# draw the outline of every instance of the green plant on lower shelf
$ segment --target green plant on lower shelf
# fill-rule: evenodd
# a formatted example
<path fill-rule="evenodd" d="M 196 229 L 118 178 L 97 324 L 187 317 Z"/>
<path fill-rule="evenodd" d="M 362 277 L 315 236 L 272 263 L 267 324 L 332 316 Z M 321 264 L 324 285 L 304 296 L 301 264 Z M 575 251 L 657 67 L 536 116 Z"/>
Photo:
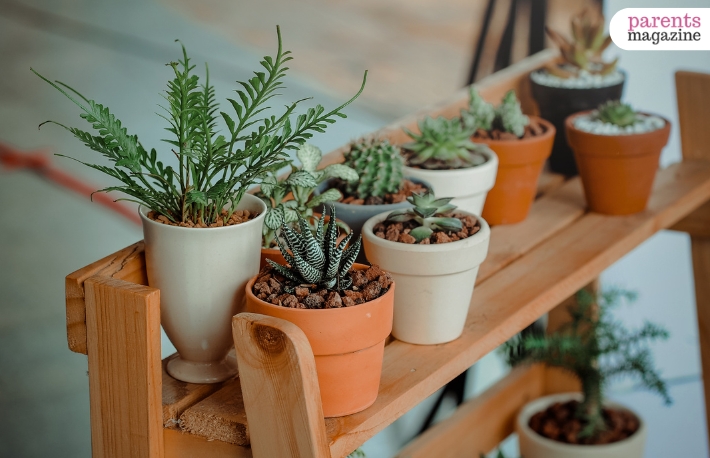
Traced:
<path fill-rule="evenodd" d="M 634 110 L 630 105 L 617 100 L 615 101 L 609 101 L 600 105 L 597 110 L 597 117 L 600 121 L 618 126 L 623 128 L 635 124 L 638 119 L 637 113 Z"/>
<path fill-rule="evenodd" d="M 299 146 L 296 155 L 303 166 L 299 169 L 292 165 L 292 172 L 286 177 L 279 181 L 272 172 L 263 181 L 260 191 L 257 195 L 263 199 L 267 206 L 267 212 L 263 228 L 263 247 L 267 248 L 271 247 L 281 225 L 285 223 L 294 228 L 299 217 L 306 220 L 312 232 L 316 230 L 316 221 L 313 217 L 313 209 L 325 203 L 338 200 L 343 196 L 338 189 L 330 189 L 318 195 L 313 194 L 317 187 L 323 182 L 331 178 L 338 178 L 346 182 L 358 181 L 358 174 L 353 169 L 343 164 L 332 164 L 320 170 L 316 170 L 322 158 L 322 153 L 320 149 L 307 143 Z M 350 230 L 343 222 L 336 222 L 346 233 Z M 290 200 L 284 200 L 289 193 L 293 196 Z"/>
<path fill-rule="evenodd" d="M 366 458 L 366 454 L 365 453 L 362 449 L 359 448 L 357 449 L 347 456 L 347 458 Z"/>
<path fill-rule="evenodd" d="M 204 84 L 194 72 L 195 68 L 183 47 L 181 60 L 168 64 L 174 76 L 169 82 L 164 97 L 167 103 L 161 116 L 166 122 L 170 138 L 165 140 L 177 160 L 175 167 L 161 162 L 155 149 L 147 150 L 105 106 L 87 98 L 64 83 L 51 81 L 33 70 L 32 71 L 76 104 L 83 112 L 79 115 L 89 123 L 98 135 L 52 121 L 46 121 L 63 127 L 90 148 L 107 158 L 111 166 L 83 163 L 118 180 L 122 184 L 106 187 L 100 191 L 120 191 L 130 197 L 122 199 L 137 202 L 163 215 L 173 222 L 201 221 L 209 225 L 218 219 L 223 209 L 229 210 L 225 222 L 235 210 L 245 192 L 268 174 L 288 165 L 287 152 L 297 148 L 318 132 L 322 132 L 339 118 L 344 118 L 343 109 L 359 96 L 364 87 L 367 71 L 357 95 L 328 113 L 320 104 L 291 119 L 299 101 L 292 103 L 278 116 L 264 116 L 263 111 L 282 88 L 291 52 L 283 50 L 280 31 L 277 26 L 278 50 L 274 57 L 267 56 L 260 62 L 263 69 L 246 81 L 238 81 L 237 98 L 227 99 L 234 113 L 221 112 L 206 68 Z M 221 135 L 218 125 L 221 118 L 227 130 Z"/>
<path fill-rule="evenodd" d="M 660 395 L 667 404 L 671 402 L 666 385 L 654 367 L 652 356 L 647 344 L 668 338 L 668 332 L 660 326 L 647 322 L 638 330 L 630 331 L 612 318 L 609 312 L 623 300 L 635 300 L 635 293 L 612 288 L 595 296 L 586 290 L 579 291 L 576 296 L 578 306 L 569 308 L 572 320 L 550 336 L 530 334 L 512 339 L 502 347 L 508 363 L 514 366 L 525 363 L 541 363 L 562 368 L 574 374 L 581 382 L 583 399 L 575 416 L 585 425 L 579 437 L 594 437 L 606 428 L 602 412 L 605 386 L 610 379 L 626 376 L 636 378 L 642 386 Z"/>
<path fill-rule="evenodd" d="M 491 103 L 485 102 L 473 86 L 471 86 L 470 91 L 469 105 L 467 109 L 461 111 L 462 122 L 475 132 L 476 130 L 481 129 L 488 131 L 495 129 L 499 129 L 502 131 L 512 133 L 518 137 L 522 137 L 525 132 L 525 128 L 529 123 L 529 118 L 523 114 L 521 106 L 514 90 L 508 91 L 503 98 L 501 104 L 496 108 Z"/>
<path fill-rule="evenodd" d="M 362 199 L 366 199 L 372 196 L 381 197 L 387 194 L 396 193 L 402 185 L 404 161 L 399 147 L 391 144 L 388 140 L 363 140 L 351 143 L 349 151 L 344 153 L 344 164 L 355 170 L 359 176 L 359 180 L 349 183 L 346 189 L 348 193 Z"/>
<path fill-rule="evenodd" d="M 401 222 L 414 221 L 420 225 L 412 229 L 409 233 L 418 242 L 431 236 L 435 229 L 457 232 L 461 231 L 463 226 L 461 221 L 457 218 L 449 216 L 457 207 L 449 203 L 453 198 L 436 198 L 433 192 L 428 192 L 424 194 L 414 194 L 406 199 L 415 207 L 391 212 L 387 217 L 386 221 Z"/>
<path fill-rule="evenodd" d="M 325 227 L 326 210 L 316 222 L 316 232 L 311 232 L 308 222 L 303 218 L 299 218 L 300 231 L 295 230 L 284 224 L 281 228 L 282 242 L 281 237 L 277 238 L 280 251 L 289 266 L 282 266 L 270 260 L 266 260 L 275 270 L 286 278 L 285 291 L 292 292 L 297 285 L 311 284 L 335 291 L 340 291 L 349 288 L 352 282 L 348 274 L 360 250 L 361 244 L 361 238 L 348 247 L 352 232 L 338 244 L 338 230 L 336 225 L 332 224 Z M 331 208 L 330 217 L 332 221 L 336 218 L 335 209 Z"/>
<path fill-rule="evenodd" d="M 427 117 L 418 123 L 420 133 L 415 133 L 407 129 L 403 129 L 414 140 L 402 146 L 411 153 L 408 163 L 426 169 L 454 169 L 471 167 L 483 164 L 487 159 L 482 153 L 489 150 L 486 145 L 474 143 L 470 139 L 476 129 L 462 121 L 459 117 L 448 119 L 441 117 L 433 118 Z"/>

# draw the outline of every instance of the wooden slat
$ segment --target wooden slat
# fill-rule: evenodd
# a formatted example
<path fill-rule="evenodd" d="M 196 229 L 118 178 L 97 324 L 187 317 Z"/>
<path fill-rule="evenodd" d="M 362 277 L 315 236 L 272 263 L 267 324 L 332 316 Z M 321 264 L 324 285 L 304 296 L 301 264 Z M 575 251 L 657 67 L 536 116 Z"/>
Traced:
<path fill-rule="evenodd" d="M 190 434 L 181 432 L 173 429 L 164 429 L 165 454 L 165 458 L 252 458 L 251 449 L 246 447 L 231 444 L 215 440 L 210 440 Z"/>
<path fill-rule="evenodd" d="M 710 237 L 710 202 L 707 202 L 692 213 L 681 220 L 670 228 L 672 230 L 685 232 L 692 236 L 701 237 Z"/>
<path fill-rule="evenodd" d="M 710 119 L 710 74 L 680 71 L 675 74 L 678 110 L 680 125 L 680 133 L 683 159 L 699 159 L 710 160 L 710 130 L 707 123 Z"/>
<path fill-rule="evenodd" d="M 331 458 L 326 438 L 322 407 L 314 357 L 309 342 L 303 331 L 292 323 L 281 319 L 250 313 L 240 313 L 233 318 L 232 325 L 244 401 L 250 424 L 251 447 L 255 458 L 288 457 L 311 458 Z"/>
<path fill-rule="evenodd" d="M 161 394 L 160 329 L 159 290 L 108 277 L 95 276 L 86 280 L 87 336 L 90 400 L 92 451 L 94 457 L 129 458 L 160 458 L 164 457 Z"/>
<path fill-rule="evenodd" d="M 693 237 L 691 240 L 691 248 L 695 285 L 695 294 L 697 314 L 702 369 L 703 373 L 704 393 L 706 408 L 706 416 L 707 424 L 710 425 L 710 375 L 710 238 Z"/>
<path fill-rule="evenodd" d="M 515 419 L 518 409 L 527 402 L 543 395 L 545 366 L 517 367 L 501 380 L 483 393 L 460 406 L 451 417 L 433 426 L 407 446 L 397 456 L 401 458 L 435 458 L 474 457 L 481 453 L 486 453 L 495 447 L 513 432 Z"/>
<path fill-rule="evenodd" d="M 602 271 L 660 229 L 668 227 L 710 198 L 710 163 L 695 161 L 672 166 L 660 172 L 647 211 L 635 215 L 614 217 L 590 213 L 576 221 L 478 286 L 473 298 L 464 333 L 461 338 L 448 344 L 435 346 L 415 346 L 396 341 L 386 347 L 379 397 L 373 406 L 360 413 L 326 421 L 333 456 L 339 456 L 363 443 L 489 352 L 596 277 Z"/>
<path fill-rule="evenodd" d="M 120 279 L 128 282 L 147 285 L 147 279 L 145 271 L 145 262 L 143 253 L 144 245 L 141 241 L 89 265 L 67 276 L 65 282 L 67 333 L 68 344 L 71 351 L 87 354 L 86 315 L 86 310 L 84 288 L 84 281 L 93 276 L 98 275 Z"/>
<path fill-rule="evenodd" d="M 168 361 L 177 355 L 177 353 L 163 360 L 162 365 L 162 393 L 163 425 L 167 428 L 178 428 L 179 420 L 185 410 L 220 389 L 222 385 L 221 383 L 209 384 L 194 384 L 176 380 L 167 373 L 166 368 Z"/>
<path fill-rule="evenodd" d="M 182 430 L 211 440 L 216 440 L 244 446 L 249 445 L 249 434 L 247 428 L 247 418 L 242 393 L 241 385 L 238 379 L 225 383 L 220 390 L 186 410 L 180 417 L 180 426 Z"/>

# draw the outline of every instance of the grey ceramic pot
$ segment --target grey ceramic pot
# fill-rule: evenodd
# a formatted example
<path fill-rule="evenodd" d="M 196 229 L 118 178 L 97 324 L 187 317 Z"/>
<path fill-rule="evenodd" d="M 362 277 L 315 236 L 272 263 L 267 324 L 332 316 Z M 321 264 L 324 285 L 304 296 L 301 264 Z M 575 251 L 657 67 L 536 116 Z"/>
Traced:
<path fill-rule="evenodd" d="M 372 217 L 381 213 L 412 207 L 409 202 L 405 201 L 397 204 L 371 205 L 356 205 L 344 204 L 340 202 L 329 202 L 328 205 L 333 205 L 335 208 L 337 219 L 341 220 L 347 224 L 354 233 L 352 240 L 356 240 L 361 234 L 362 227 L 366 221 Z M 321 184 L 314 193 L 320 194 L 331 187 L 331 181 L 330 180 Z M 431 189 L 431 185 L 425 181 L 414 178 L 404 177 L 406 179 Z M 356 262 L 366 262 L 364 251 L 362 248 Z M 317 211 L 322 212 L 324 211 L 321 205 Z"/>

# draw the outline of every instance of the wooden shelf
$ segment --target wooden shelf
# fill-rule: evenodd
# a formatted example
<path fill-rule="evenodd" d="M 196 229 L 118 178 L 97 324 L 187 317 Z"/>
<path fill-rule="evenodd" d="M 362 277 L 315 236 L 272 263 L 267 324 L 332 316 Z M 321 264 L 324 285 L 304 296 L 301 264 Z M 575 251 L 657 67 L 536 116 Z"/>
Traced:
<path fill-rule="evenodd" d="M 539 193 L 528 218 L 520 224 L 492 227 L 489 254 L 480 269 L 463 336 L 445 345 L 419 346 L 393 340 L 386 347 L 379 395 L 373 406 L 357 414 L 323 421 L 331 457 L 344 457 L 484 356 L 597 277 L 601 272 L 659 230 L 673 226 L 710 199 L 710 161 L 686 160 L 658 172 L 647 211 L 621 218 L 587 213 L 580 178 L 565 180 L 558 175 L 542 174 Z M 69 275 L 66 280 L 68 341 L 72 351 L 89 354 L 90 367 L 95 366 L 92 388 L 92 436 L 112 440 L 123 433 L 146 445 L 140 456 L 161 457 L 211 456 L 216 457 L 251 457 L 249 428 L 239 378 L 217 385 L 195 385 L 174 380 L 152 359 L 156 352 L 154 341 L 158 291 L 147 286 L 142 241 Z M 112 288 L 122 289 L 127 295 L 116 302 L 131 305 L 134 297 L 145 301 L 145 311 L 136 310 L 150 329 L 136 328 L 138 340 L 144 339 L 147 350 L 138 353 L 138 363 L 121 361 L 129 369 L 113 367 L 126 350 L 108 346 L 112 338 L 95 319 L 97 310 L 116 320 L 133 309 L 121 310 L 116 317 L 100 303 Z M 112 393 L 116 383 L 130 384 L 127 396 L 134 392 L 162 393 L 162 407 L 156 403 L 147 407 L 148 426 L 137 428 L 146 413 L 111 402 L 108 408 L 120 410 L 119 421 L 102 423 L 95 420 L 102 408 L 96 394 Z M 553 58 L 555 54 L 545 51 L 481 83 L 483 96 L 495 100 L 513 86 L 524 96 L 528 72 Z M 413 127 L 419 114 L 375 133 L 401 143 L 402 126 Z M 458 111 L 468 95 L 461 93 L 449 102 L 425 113 L 450 116 Z M 119 371 L 112 381 L 97 382 L 109 370 Z M 156 439 L 153 420 L 163 423 L 163 436 Z M 327 156 L 327 162 L 338 162 L 342 148 Z M 137 381 L 119 372 L 142 374 Z M 94 438 L 94 456 L 103 456 Z M 543 383 L 532 391 L 545 390 Z M 91 311 L 87 322 L 87 305 Z M 529 96 L 522 102 L 529 105 Z"/>

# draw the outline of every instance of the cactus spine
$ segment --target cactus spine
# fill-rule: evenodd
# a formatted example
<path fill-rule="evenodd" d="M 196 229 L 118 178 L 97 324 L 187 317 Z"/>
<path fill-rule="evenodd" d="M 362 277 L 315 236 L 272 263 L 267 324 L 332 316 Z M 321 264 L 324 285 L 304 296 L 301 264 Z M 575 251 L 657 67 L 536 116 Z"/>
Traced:
<path fill-rule="evenodd" d="M 382 197 L 387 194 L 395 193 L 400 189 L 403 179 L 403 172 L 404 160 L 401 155 L 399 147 L 391 144 L 386 140 L 367 140 L 352 143 L 349 151 L 344 154 L 345 159 L 344 164 L 355 170 L 359 176 L 359 180 L 348 184 L 346 190 L 348 194 L 356 196 L 361 199 L 366 199 L 371 196 Z"/>

